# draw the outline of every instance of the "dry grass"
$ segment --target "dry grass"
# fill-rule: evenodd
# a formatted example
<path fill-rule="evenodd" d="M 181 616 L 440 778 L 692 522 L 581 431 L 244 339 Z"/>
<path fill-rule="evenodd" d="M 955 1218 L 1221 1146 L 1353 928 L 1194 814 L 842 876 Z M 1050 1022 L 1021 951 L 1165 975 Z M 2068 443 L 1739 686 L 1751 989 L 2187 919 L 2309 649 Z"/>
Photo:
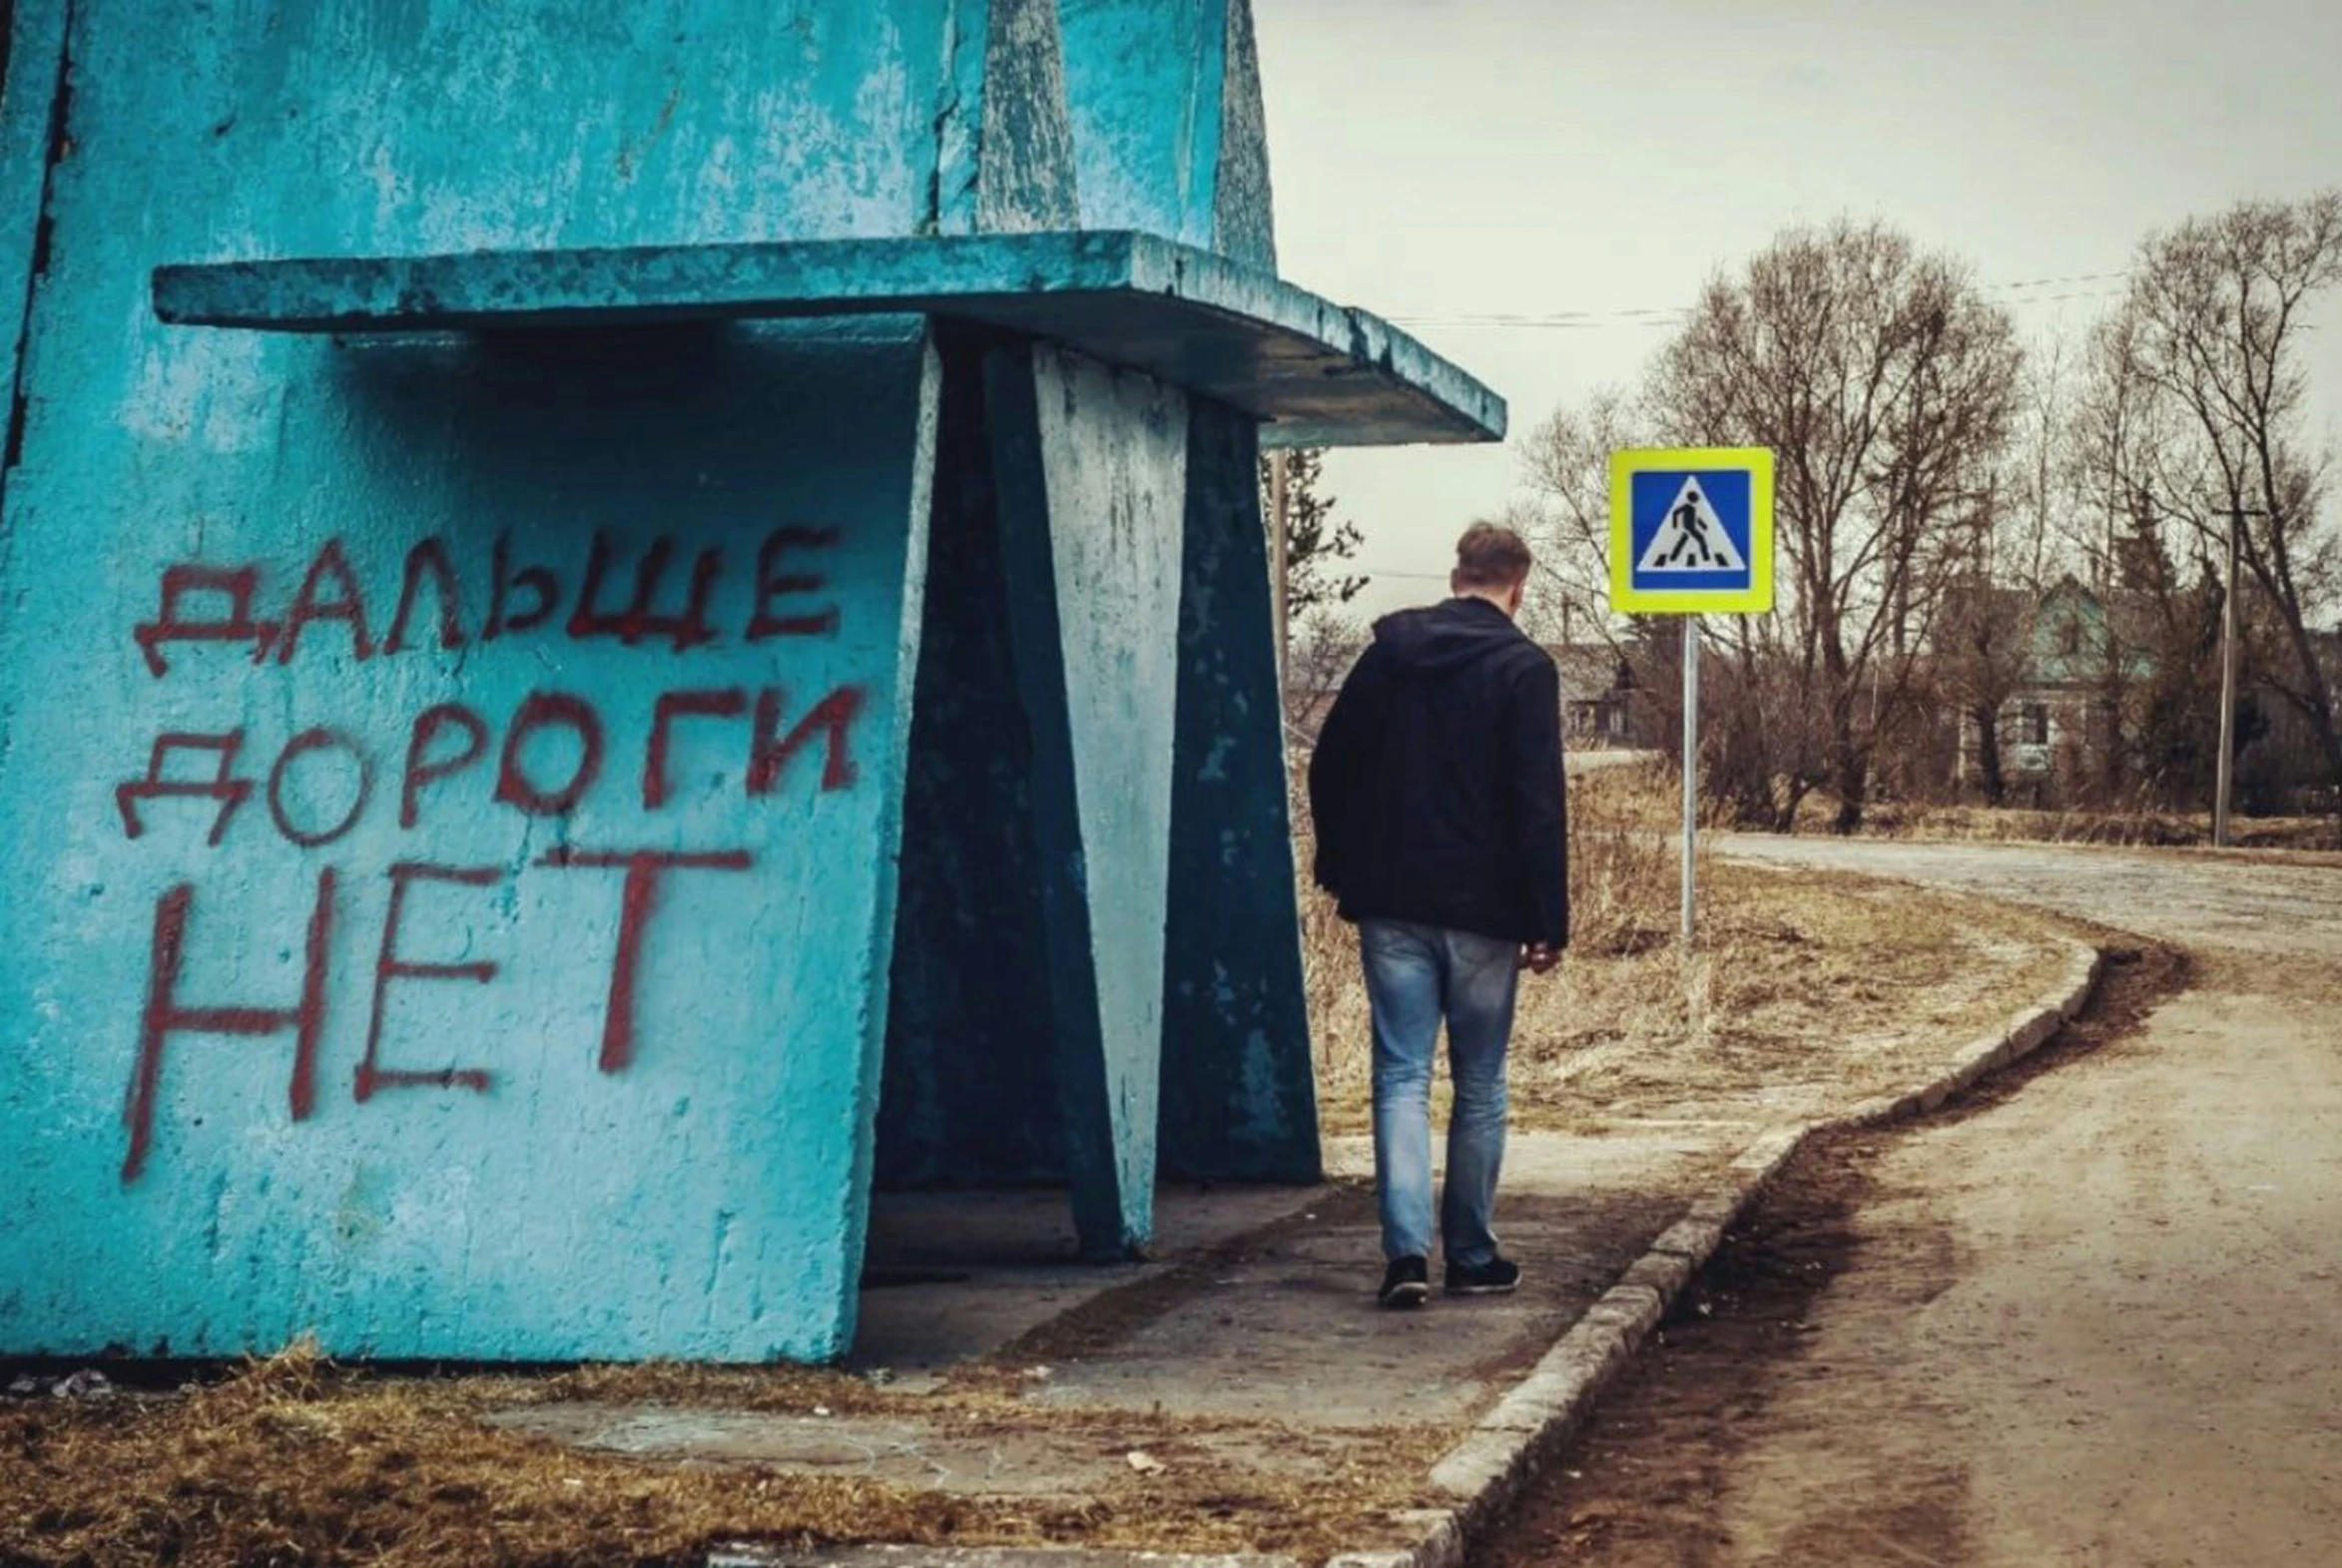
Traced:
<path fill-rule="evenodd" d="M 162 1395 L 0 1402 L 0 1562 L 111 1568 L 167 1562 L 188 1565 L 619 1565 L 696 1563 L 715 1545 L 749 1541 L 802 1547 L 834 1542 L 1052 1544 L 1325 1554 L 1370 1535 L 1396 1509 L 1421 1504 L 1420 1480 L 1455 1434 L 1431 1427 L 1364 1433 L 1025 1407 L 1007 1396 L 890 1395 L 847 1374 L 793 1369 L 595 1368 L 552 1378 L 374 1376 L 331 1365 L 299 1346 L 209 1385 Z M 1141 1448 L 1163 1467 L 1145 1474 L 1116 1462 L 1109 1481 L 1071 1497 L 949 1495 L 883 1482 L 756 1469 L 641 1462 L 500 1431 L 480 1418 L 499 1406 L 582 1397 L 782 1411 L 900 1411 L 950 1434 L 1010 1441 L 1039 1428 L 1114 1459 Z M 1229 1456 L 1230 1437 L 1310 1459 L 1306 1481 Z"/>
<path fill-rule="evenodd" d="M 1868 806 L 1859 836 L 1918 840 L 2072 843 L 2141 847 L 2198 847 L 2212 844 L 2210 813 L 2133 810 L 2040 809 L 2010 806 L 1942 805 L 1913 802 L 1882 802 Z M 2331 817 L 2237 817 L 2232 819 L 2232 839 L 2238 848 L 2272 850 L 2331 850 L 2337 845 L 2337 822 Z M 1818 793 L 1804 801 L 1799 814 L 1800 831 L 1825 831 L 1836 810 L 1836 801 Z"/>
<path fill-rule="evenodd" d="M 1524 980 L 1512 1051 L 1511 1083 L 1516 1125 L 1578 1129 L 1629 1119 L 1727 1119 L 1815 1113 L 1908 1084 L 1916 1068 L 2004 1017 L 2017 1000 L 2049 986 L 2064 963 L 2051 917 L 1866 878 L 1748 868 L 1702 855 L 1699 953 L 1688 965 L 1677 945 L 1680 852 L 1666 828 L 1680 807 L 1673 783 L 1655 771 L 1615 769 L 1573 782 L 1571 819 L 1573 942 L 1560 971 Z M 1305 896 L 1305 925 L 1323 1111 L 1330 1132 L 1367 1131 L 1371 1037 L 1355 934 L 1314 890 Z"/>

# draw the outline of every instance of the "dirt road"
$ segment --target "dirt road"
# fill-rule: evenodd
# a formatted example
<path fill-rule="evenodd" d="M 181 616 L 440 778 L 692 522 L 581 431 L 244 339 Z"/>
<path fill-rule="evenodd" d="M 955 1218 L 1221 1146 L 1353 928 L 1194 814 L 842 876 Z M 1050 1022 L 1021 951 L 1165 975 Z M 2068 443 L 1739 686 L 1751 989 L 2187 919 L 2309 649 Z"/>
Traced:
<path fill-rule="evenodd" d="M 2190 955 L 2140 1019 L 2109 1018 L 2060 1065 L 1965 1114 L 1823 1152 L 1780 1198 L 1733 1274 L 1712 1282 L 1651 1364 L 1502 1532 L 1486 1563 L 1725 1564 L 2342 1564 L 2342 869 L 2165 853 L 1994 846 L 1736 840 L 1732 852 L 1983 890 L 2142 933 Z M 2117 988 L 2142 997 L 2158 989 L 2135 972 Z"/>

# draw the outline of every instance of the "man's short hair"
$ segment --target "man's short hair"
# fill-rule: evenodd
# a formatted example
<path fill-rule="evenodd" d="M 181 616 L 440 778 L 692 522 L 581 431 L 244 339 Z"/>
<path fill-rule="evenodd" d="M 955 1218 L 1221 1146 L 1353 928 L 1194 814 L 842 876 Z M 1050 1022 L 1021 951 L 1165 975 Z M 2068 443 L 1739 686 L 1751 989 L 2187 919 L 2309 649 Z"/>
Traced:
<path fill-rule="evenodd" d="M 1479 521 L 1465 530 L 1458 544 L 1453 582 L 1458 589 L 1508 590 L 1524 582 L 1533 561 L 1527 545 L 1514 530 L 1497 524 Z"/>

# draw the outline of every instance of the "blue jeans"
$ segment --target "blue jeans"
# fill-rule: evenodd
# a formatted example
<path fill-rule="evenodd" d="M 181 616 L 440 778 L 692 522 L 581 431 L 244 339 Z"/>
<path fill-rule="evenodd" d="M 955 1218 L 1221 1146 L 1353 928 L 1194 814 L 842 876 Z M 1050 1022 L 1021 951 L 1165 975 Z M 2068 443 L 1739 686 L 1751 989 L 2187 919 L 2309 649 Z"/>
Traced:
<path fill-rule="evenodd" d="M 1373 1023 L 1373 1087 L 1377 1177 L 1385 1258 L 1430 1257 L 1433 1225 L 1430 1096 L 1438 1034 L 1446 1018 L 1455 1101 L 1449 1129 L 1446 1187 L 1439 1218 L 1446 1260 L 1450 1266 L 1481 1267 L 1497 1255 L 1491 1219 L 1507 1129 L 1506 1051 L 1514 1012 L 1520 943 L 1418 923 L 1368 919 L 1359 927 Z"/>

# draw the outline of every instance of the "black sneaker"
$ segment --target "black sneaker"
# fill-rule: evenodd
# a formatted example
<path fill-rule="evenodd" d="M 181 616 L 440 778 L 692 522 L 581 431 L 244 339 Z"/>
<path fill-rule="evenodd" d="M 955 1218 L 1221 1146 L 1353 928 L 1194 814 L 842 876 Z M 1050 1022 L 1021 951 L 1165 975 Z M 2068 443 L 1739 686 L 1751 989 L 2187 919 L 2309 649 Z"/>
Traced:
<path fill-rule="evenodd" d="M 1446 1268 L 1445 1291 L 1453 1296 L 1497 1295 L 1511 1293 L 1518 1286 L 1521 1272 L 1517 1265 L 1499 1256 L 1480 1266 L 1466 1266 L 1450 1263 Z"/>
<path fill-rule="evenodd" d="M 1384 1308 L 1409 1309 L 1419 1307 L 1428 1300 L 1430 1293 L 1428 1260 L 1410 1256 L 1391 1261 L 1377 1298 Z"/>

